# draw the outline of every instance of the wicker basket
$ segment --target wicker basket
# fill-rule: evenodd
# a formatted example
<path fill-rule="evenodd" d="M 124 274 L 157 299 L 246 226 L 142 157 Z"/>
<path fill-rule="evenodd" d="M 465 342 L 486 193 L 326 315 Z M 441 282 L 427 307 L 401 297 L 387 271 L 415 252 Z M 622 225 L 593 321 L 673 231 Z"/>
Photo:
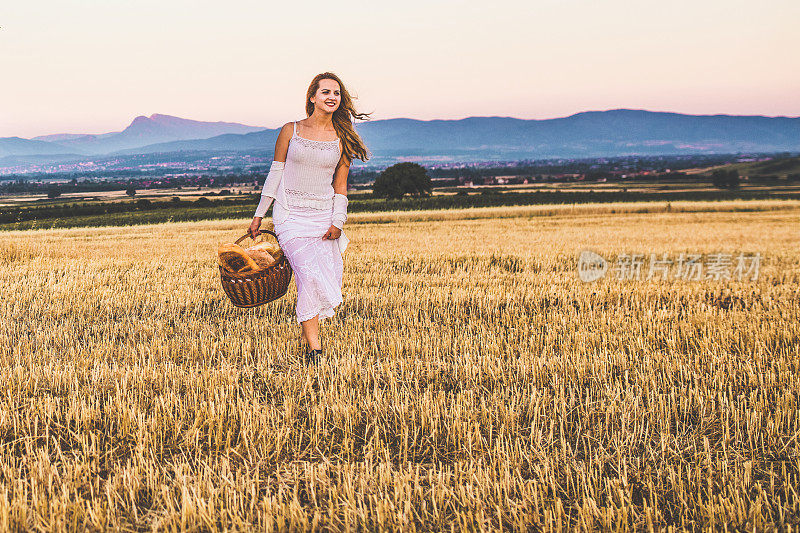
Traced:
<path fill-rule="evenodd" d="M 219 265 L 222 286 L 225 292 L 236 307 L 249 308 L 259 306 L 277 299 L 286 294 L 292 275 L 292 269 L 286 257 L 282 254 L 279 260 L 275 264 L 256 272 L 239 274 L 228 270 Z M 263 229 L 261 233 L 267 233 L 272 235 L 277 239 L 277 235 L 272 231 Z M 235 241 L 237 245 L 250 235 L 246 234 Z"/>

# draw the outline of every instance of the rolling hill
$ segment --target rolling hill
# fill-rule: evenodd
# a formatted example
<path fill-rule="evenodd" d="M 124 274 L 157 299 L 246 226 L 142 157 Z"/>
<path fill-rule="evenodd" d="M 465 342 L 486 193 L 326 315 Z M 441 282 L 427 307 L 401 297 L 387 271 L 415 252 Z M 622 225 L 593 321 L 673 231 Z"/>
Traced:
<path fill-rule="evenodd" d="M 633 155 L 799 151 L 800 147 L 800 118 L 733 116 L 722 115 L 699 116 L 628 110 L 581 113 L 564 118 L 543 120 L 526 120 L 507 117 L 474 117 L 458 120 L 434 120 L 426 121 L 400 118 L 359 123 L 356 128 L 373 153 L 390 157 L 414 155 L 470 156 L 480 158 L 520 158 L 591 157 Z M 136 152 L 144 153 L 186 150 L 235 150 L 272 149 L 279 130 L 273 129 L 242 135 L 224 135 L 202 140 L 161 143 L 138 148 Z M 134 153 L 133 149 L 122 153 Z"/>
<path fill-rule="evenodd" d="M 720 115 L 698 115 L 620 109 L 608 111 L 591 111 L 557 119 L 527 120 L 509 117 L 473 117 L 457 120 L 418 120 L 402 118 L 370 121 L 357 124 L 356 128 L 373 154 L 384 160 L 414 156 L 466 161 L 604 157 L 642 155 L 800 152 L 800 118 Z M 149 117 L 139 116 L 122 132 L 99 135 L 58 134 L 30 140 L 15 138 L 0 139 L 0 156 L 23 156 L 32 161 L 39 155 L 51 158 L 56 154 L 113 155 L 147 154 L 174 151 L 179 160 L 181 151 L 272 151 L 279 129 L 269 129 L 224 122 L 202 122 L 155 114 Z"/>
<path fill-rule="evenodd" d="M 260 127 L 227 122 L 207 122 L 190 120 L 163 114 L 154 114 L 148 117 L 138 115 L 123 131 L 100 134 L 57 134 L 41 136 L 32 139 L 6 138 L 0 139 L 0 156 L 9 155 L 60 154 L 102 155 L 128 149 L 134 149 L 157 143 L 190 139 L 203 139 L 225 134 L 244 134 L 265 129 Z M 6 142 L 10 139 L 19 139 L 14 143 Z"/>

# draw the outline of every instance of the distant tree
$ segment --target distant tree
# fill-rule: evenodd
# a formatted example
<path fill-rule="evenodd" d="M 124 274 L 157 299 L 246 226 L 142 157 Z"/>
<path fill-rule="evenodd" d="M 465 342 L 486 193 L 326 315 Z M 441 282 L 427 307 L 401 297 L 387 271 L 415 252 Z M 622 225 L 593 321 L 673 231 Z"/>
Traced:
<path fill-rule="evenodd" d="M 53 199 L 58 197 L 61 195 L 61 191 L 59 187 L 56 185 L 50 185 L 47 189 L 47 194 L 48 198 Z"/>
<path fill-rule="evenodd" d="M 181 198 L 178 196 L 174 196 L 171 198 L 171 202 L 174 204 L 180 203 L 181 202 Z"/>
<path fill-rule="evenodd" d="M 711 176 L 712 186 L 719 188 L 725 188 L 725 171 L 721 170 L 722 169 L 717 169 L 712 172 Z"/>
<path fill-rule="evenodd" d="M 208 206 L 213 205 L 213 202 L 209 199 L 203 196 L 202 196 L 195 201 L 196 204 L 200 206 Z"/>
<path fill-rule="evenodd" d="M 135 188 L 131 186 L 126 189 L 126 195 L 133 197 L 136 195 L 136 190 Z"/>
<path fill-rule="evenodd" d="M 739 174 L 737 170 L 729 170 L 727 173 L 727 178 L 726 182 L 728 188 L 734 189 L 739 187 L 740 183 L 740 178 Z"/>
<path fill-rule="evenodd" d="M 416 163 L 405 162 L 392 165 L 379 174 L 375 180 L 373 187 L 373 196 L 388 198 L 401 198 L 406 194 L 413 196 L 429 196 L 432 191 L 432 183 L 425 168 Z"/>
<path fill-rule="evenodd" d="M 716 188 L 729 189 L 738 188 L 739 186 L 740 179 L 738 171 L 734 169 L 717 169 L 712 172 L 712 183 Z"/>
<path fill-rule="evenodd" d="M 385 198 L 402 198 L 403 194 L 401 183 L 398 181 L 391 179 L 391 174 L 380 173 L 375 180 L 372 190 L 374 196 Z"/>

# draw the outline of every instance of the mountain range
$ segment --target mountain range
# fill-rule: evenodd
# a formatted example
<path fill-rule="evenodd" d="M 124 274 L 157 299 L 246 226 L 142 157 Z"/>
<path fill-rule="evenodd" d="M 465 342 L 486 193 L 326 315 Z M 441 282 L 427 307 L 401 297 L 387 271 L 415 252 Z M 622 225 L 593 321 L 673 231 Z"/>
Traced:
<path fill-rule="evenodd" d="M 411 157 L 434 157 L 455 160 L 572 158 L 635 155 L 658 155 L 800 151 L 800 118 L 726 115 L 696 115 L 638 110 L 618 109 L 584 112 L 561 118 L 540 120 L 528 120 L 509 117 L 473 117 L 457 120 L 418 120 L 401 118 L 363 122 L 356 125 L 357 130 L 373 154 L 382 159 Z M 71 160 L 90 160 L 94 157 L 104 156 L 194 151 L 263 151 L 271 154 L 279 130 L 227 122 L 202 122 L 161 114 L 138 116 L 123 131 L 100 134 L 54 134 L 25 139 L 18 137 L 0 138 L 0 168 L 26 162 L 30 164 Z"/>
<path fill-rule="evenodd" d="M 123 131 L 100 134 L 59 134 L 34 137 L 32 141 L 45 142 L 60 150 L 85 155 L 104 155 L 127 149 L 133 149 L 156 143 L 186 139 L 202 139 L 230 133 L 241 134 L 263 130 L 263 127 L 249 126 L 236 123 L 222 122 L 206 122 L 191 120 L 160 114 L 154 114 L 149 117 L 137 116 Z"/>

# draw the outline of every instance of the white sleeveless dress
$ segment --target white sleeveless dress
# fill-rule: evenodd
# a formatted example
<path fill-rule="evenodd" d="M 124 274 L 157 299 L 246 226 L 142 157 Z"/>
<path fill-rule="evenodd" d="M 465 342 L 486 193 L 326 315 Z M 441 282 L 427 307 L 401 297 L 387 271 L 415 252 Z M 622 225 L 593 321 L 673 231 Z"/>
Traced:
<path fill-rule="evenodd" d="M 349 241 L 343 232 L 336 240 L 322 240 L 332 224 L 333 193 L 332 182 L 336 166 L 341 156 L 339 141 L 316 141 L 299 137 L 295 124 L 293 136 L 289 144 L 283 177 L 278 187 L 280 202 L 276 199 L 273 205 L 273 221 L 280 246 L 292 267 L 297 289 L 296 315 L 298 324 L 319 315 L 319 321 L 334 316 L 334 308 L 342 303 L 343 254 Z M 293 189 L 293 176 L 303 176 L 314 175 L 326 182 L 317 184 L 317 190 L 330 188 L 328 195 L 312 194 L 306 191 Z"/>

